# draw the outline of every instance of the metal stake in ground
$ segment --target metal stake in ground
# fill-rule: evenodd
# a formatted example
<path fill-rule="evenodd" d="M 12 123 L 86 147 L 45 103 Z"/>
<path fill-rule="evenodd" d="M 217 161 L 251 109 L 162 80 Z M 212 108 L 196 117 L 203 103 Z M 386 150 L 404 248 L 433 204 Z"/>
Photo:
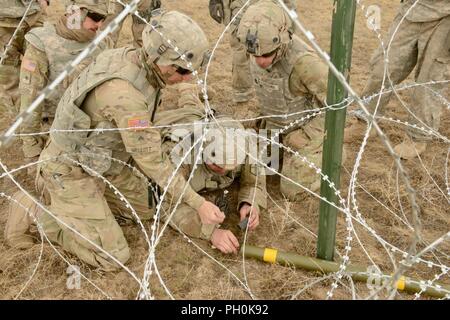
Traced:
<path fill-rule="evenodd" d="M 341 73 L 345 75 L 348 81 L 351 65 L 351 60 L 356 7 L 356 2 L 353 0 L 335 0 L 332 26 L 331 45 L 331 61 Z M 342 159 L 344 129 L 347 109 L 343 108 L 338 110 L 329 110 L 326 112 L 324 145 L 322 163 L 322 171 L 336 187 L 338 190 L 340 183 L 340 174 Z M 326 260 L 333 260 L 334 253 L 336 229 L 337 209 L 324 201 L 320 201 L 320 206 L 319 229 L 318 236 L 317 257 Z M 332 72 L 329 72 L 327 101 L 328 105 L 333 105 L 341 103 L 347 98 L 348 92 Z M 337 196 L 330 186 L 328 181 L 321 180 L 321 196 L 326 198 L 329 201 L 336 204 Z"/>

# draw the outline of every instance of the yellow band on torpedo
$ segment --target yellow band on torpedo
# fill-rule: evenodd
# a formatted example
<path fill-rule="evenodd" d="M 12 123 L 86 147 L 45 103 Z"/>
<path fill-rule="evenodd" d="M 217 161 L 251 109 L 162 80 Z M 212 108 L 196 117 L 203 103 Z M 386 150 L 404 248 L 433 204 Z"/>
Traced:
<path fill-rule="evenodd" d="M 278 251 L 275 249 L 265 248 L 264 253 L 263 259 L 265 262 L 274 263 L 276 262 L 277 255 Z"/>

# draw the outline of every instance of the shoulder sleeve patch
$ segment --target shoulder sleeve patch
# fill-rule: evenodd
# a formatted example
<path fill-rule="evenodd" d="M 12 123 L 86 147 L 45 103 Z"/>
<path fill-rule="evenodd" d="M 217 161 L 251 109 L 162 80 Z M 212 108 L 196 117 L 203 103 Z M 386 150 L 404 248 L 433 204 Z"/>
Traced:
<path fill-rule="evenodd" d="M 149 127 L 149 120 L 147 116 L 140 116 L 142 117 L 137 117 L 129 118 L 127 122 L 127 127 L 130 128 L 140 129 L 144 129 Z"/>
<path fill-rule="evenodd" d="M 33 61 L 27 58 L 23 58 L 21 66 L 21 68 L 30 72 L 35 72 L 37 67 L 37 64 Z"/>
<path fill-rule="evenodd" d="M 35 28 L 31 29 L 27 34 L 26 32 L 25 38 L 29 43 L 38 49 L 38 50 L 45 51 L 45 46 L 41 39 L 42 35 L 45 31 L 43 27 L 38 27 L 40 28 Z"/>

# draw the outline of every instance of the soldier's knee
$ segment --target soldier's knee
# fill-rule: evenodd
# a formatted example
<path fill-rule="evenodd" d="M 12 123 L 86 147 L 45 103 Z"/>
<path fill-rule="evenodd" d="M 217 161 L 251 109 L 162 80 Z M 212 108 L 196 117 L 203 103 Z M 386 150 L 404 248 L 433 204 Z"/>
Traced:
<path fill-rule="evenodd" d="M 307 158 L 308 162 L 304 161 L 304 159 L 292 155 L 286 156 L 283 162 L 283 167 L 281 172 L 283 177 L 281 178 L 280 185 L 280 191 L 285 197 L 292 201 L 298 200 L 311 192 L 318 192 L 320 188 L 321 177 L 314 168 L 314 165 L 311 169 L 310 165 L 314 164 L 317 168 L 321 168 L 321 153 L 318 153 L 312 156 L 310 154 Z"/>
<path fill-rule="evenodd" d="M 5 228 L 4 237 L 7 244 L 13 247 L 25 249 L 31 247 L 33 244 L 33 239 L 29 233 L 29 228 L 33 221 L 34 217 L 41 213 L 41 209 L 35 204 L 31 198 L 27 196 L 24 192 L 18 191 L 13 196 L 10 202 L 8 219 Z"/>
<path fill-rule="evenodd" d="M 113 270 L 120 269 L 130 258 L 130 249 L 126 240 L 119 226 L 114 222 L 114 228 L 107 228 L 99 233 L 100 241 L 100 245 L 103 250 L 95 250 L 97 254 L 97 257 L 102 257 L 103 260 L 97 259 L 100 263 L 102 269 L 107 270 Z M 107 229 L 110 229 L 110 232 L 108 233 Z"/>
<path fill-rule="evenodd" d="M 130 250 L 128 245 L 126 242 L 120 246 L 107 248 L 104 246 L 95 247 L 91 245 L 85 246 L 74 239 L 65 239 L 62 244 L 63 248 L 74 254 L 81 260 L 93 266 L 101 269 L 104 271 L 114 271 L 123 268 L 123 266 L 130 258 Z"/>
<path fill-rule="evenodd" d="M 96 259 L 98 263 L 100 268 L 105 271 L 114 271 L 122 268 L 127 263 L 131 256 L 129 246 L 125 245 L 124 247 L 118 248 L 112 252 L 108 252 L 108 254 L 100 253 L 96 255 Z"/>

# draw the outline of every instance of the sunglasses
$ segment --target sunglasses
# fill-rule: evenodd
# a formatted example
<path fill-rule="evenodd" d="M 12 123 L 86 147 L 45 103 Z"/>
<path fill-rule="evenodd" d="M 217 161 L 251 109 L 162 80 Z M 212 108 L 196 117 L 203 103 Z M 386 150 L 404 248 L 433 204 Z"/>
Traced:
<path fill-rule="evenodd" d="M 94 21 L 96 22 L 100 22 L 104 20 L 105 18 L 105 16 L 95 12 L 90 11 L 87 13 L 87 17 L 88 17 Z"/>
<path fill-rule="evenodd" d="M 172 65 L 176 68 L 176 72 L 182 75 L 187 75 L 192 73 L 192 71 L 181 67 L 180 66 Z"/>

